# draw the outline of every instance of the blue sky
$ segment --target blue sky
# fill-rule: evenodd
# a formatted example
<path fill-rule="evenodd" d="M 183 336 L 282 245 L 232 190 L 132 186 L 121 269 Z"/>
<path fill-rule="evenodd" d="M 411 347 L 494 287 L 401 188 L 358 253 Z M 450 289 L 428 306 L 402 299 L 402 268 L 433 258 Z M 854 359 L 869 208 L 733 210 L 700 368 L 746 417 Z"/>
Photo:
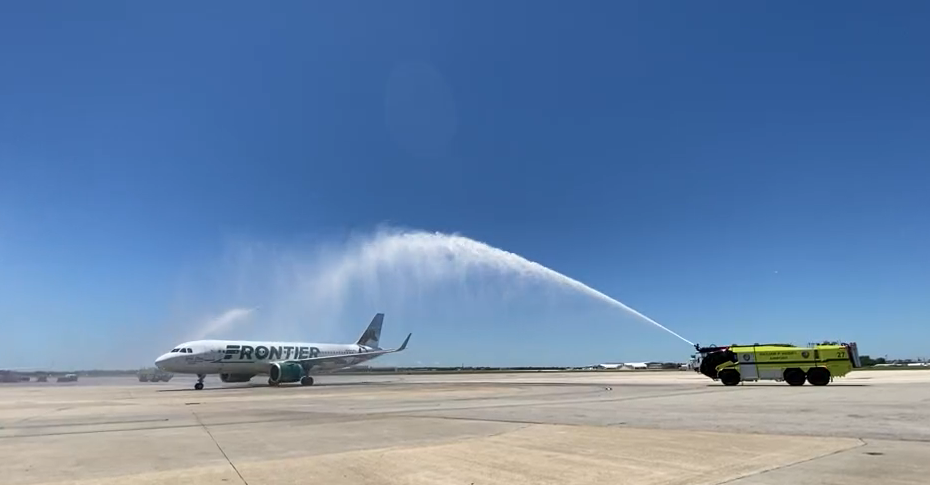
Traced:
<path fill-rule="evenodd" d="M 264 5 L 242 2 L 148 5 L 104 2 L 5 3 L 0 8 L 0 322 L 7 347 L 0 366 L 141 366 L 209 320 L 237 308 L 259 308 L 225 334 L 307 339 L 355 339 L 375 311 L 387 311 L 384 339 L 388 345 L 414 331 L 410 349 L 396 363 L 583 364 L 608 360 L 687 359 L 688 345 L 613 307 L 578 293 L 481 269 L 464 276 L 446 268 L 423 282 L 415 255 L 386 262 L 374 284 L 331 300 L 310 294 L 326 264 L 356 254 L 343 246 L 384 226 L 457 233 L 512 251 L 589 284 L 698 342 L 857 340 L 866 354 L 930 358 L 930 189 L 930 30 L 930 10 L 924 2 L 719 3 L 713 2 L 295 2 Z"/>

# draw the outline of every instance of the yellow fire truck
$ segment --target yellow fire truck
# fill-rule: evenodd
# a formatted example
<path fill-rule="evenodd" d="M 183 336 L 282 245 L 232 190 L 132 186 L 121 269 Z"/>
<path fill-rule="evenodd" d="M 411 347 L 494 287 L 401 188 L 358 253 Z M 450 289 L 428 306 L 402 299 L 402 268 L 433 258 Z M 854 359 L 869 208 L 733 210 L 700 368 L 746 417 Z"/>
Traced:
<path fill-rule="evenodd" d="M 824 386 L 831 382 L 834 377 L 843 377 L 853 369 L 861 367 L 857 346 L 857 343 L 843 343 L 817 344 L 806 347 L 799 347 L 788 344 L 758 344 L 702 347 L 695 345 L 697 353 L 692 364 L 696 371 L 715 380 L 720 380 L 725 386 L 734 386 L 741 382 L 765 380 L 784 381 L 793 386 L 799 386 L 807 382 L 815 386 Z"/>

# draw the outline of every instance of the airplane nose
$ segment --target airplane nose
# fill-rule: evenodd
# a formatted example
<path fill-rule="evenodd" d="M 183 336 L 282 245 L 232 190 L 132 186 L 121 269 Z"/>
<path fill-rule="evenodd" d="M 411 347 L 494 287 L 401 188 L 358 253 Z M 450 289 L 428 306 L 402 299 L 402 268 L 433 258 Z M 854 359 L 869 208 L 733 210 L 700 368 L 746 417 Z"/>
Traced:
<path fill-rule="evenodd" d="M 167 353 L 162 355 L 155 360 L 155 366 L 163 371 L 164 369 L 171 357 L 171 355 Z"/>

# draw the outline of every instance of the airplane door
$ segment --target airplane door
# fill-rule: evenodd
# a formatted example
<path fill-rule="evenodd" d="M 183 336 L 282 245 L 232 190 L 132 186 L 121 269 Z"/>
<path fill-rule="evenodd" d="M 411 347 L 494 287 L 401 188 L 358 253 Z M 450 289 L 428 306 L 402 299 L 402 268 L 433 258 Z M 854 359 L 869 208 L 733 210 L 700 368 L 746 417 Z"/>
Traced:
<path fill-rule="evenodd" d="M 739 364 L 739 370 L 742 380 L 756 380 L 759 378 L 758 369 L 754 352 L 741 352 L 738 354 Z"/>

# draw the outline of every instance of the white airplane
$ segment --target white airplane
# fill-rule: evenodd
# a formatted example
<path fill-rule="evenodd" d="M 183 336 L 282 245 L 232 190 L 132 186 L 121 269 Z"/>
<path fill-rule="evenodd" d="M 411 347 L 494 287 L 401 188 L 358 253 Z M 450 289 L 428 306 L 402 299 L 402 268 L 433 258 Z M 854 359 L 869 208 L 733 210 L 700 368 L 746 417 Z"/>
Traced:
<path fill-rule="evenodd" d="M 203 382 L 207 374 L 219 374 L 222 382 L 247 382 L 257 374 L 268 374 L 268 385 L 298 382 L 302 385 L 312 385 L 314 381 L 310 374 L 313 370 L 329 370 L 351 366 L 388 354 L 405 350 L 412 334 L 408 335 L 398 349 L 380 349 L 379 344 L 384 314 L 379 312 L 374 317 L 368 327 L 355 344 L 213 340 L 201 340 L 182 343 L 156 359 L 155 366 L 162 370 L 177 373 L 197 374 L 198 380 L 194 387 L 197 391 L 203 389 Z"/>

